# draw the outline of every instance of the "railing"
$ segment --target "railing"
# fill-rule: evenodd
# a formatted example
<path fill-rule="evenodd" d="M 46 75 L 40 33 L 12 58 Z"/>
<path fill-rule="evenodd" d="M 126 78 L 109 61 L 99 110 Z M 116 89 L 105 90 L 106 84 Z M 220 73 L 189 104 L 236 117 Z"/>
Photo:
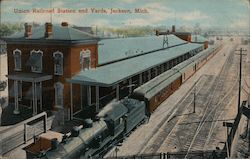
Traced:
<path fill-rule="evenodd" d="M 110 157 L 104 158 L 107 159 L 184 159 L 187 153 L 187 152 L 185 151 L 181 152 L 175 152 L 161 153 L 149 154 L 145 154 L 126 156 L 120 156 Z M 226 157 L 226 152 L 222 150 L 210 150 L 208 151 L 196 151 L 190 152 L 188 153 L 189 155 L 185 158 L 188 159 L 225 159 Z"/>
<path fill-rule="evenodd" d="M 231 156 L 231 151 L 234 140 L 236 136 L 236 131 L 237 133 L 238 128 L 242 115 L 242 110 L 243 106 L 246 106 L 247 105 L 247 101 L 243 101 L 241 107 L 240 105 L 239 111 L 233 123 L 232 124 L 231 130 L 230 131 L 227 135 L 227 139 L 226 143 L 224 147 L 225 150 L 228 150 L 228 155 Z"/>
<path fill-rule="evenodd" d="M 29 140 L 45 132 L 51 128 L 53 117 L 51 117 L 47 119 L 47 113 L 45 112 L 43 112 L 39 114 L 24 121 L 10 127 L 2 131 L 0 131 L 0 155 L 2 155 L 12 150 L 21 145 L 26 143 Z M 41 120 L 42 118 L 42 122 Z"/>

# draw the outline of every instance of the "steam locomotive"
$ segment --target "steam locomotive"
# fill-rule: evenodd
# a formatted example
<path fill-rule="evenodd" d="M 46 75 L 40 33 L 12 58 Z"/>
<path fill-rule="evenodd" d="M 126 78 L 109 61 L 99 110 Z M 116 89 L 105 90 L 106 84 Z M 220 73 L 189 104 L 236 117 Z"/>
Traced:
<path fill-rule="evenodd" d="M 62 135 L 63 134 L 58 133 L 57 137 L 50 139 L 41 137 L 37 141 L 30 145 L 24 148 L 26 152 L 28 159 L 34 158 L 49 159 L 76 159 L 80 158 L 85 159 L 92 159 L 101 158 L 104 153 L 113 145 L 117 144 L 139 124 L 142 123 L 149 118 L 146 107 L 144 102 L 133 99 L 128 98 L 118 101 L 113 101 L 103 108 L 96 117 L 94 121 L 90 119 L 86 119 L 83 125 L 78 127 L 73 128 L 70 133 Z"/>

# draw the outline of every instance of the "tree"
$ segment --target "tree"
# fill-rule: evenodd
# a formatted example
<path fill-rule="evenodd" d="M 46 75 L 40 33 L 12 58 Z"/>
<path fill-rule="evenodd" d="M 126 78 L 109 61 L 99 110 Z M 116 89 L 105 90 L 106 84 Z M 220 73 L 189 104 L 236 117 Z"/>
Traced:
<path fill-rule="evenodd" d="M 2 23 L 4 24 L 0 24 L 0 37 L 9 36 L 17 32 L 20 32 L 23 28 L 23 24 L 19 23 Z"/>

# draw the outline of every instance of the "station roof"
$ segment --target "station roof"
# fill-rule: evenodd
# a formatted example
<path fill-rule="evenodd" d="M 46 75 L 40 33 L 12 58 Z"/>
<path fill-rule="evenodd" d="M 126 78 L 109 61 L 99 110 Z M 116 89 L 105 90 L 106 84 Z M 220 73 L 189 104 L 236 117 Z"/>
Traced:
<path fill-rule="evenodd" d="M 71 83 L 72 83 L 88 85 L 97 86 L 107 87 L 112 86 L 118 83 L 145 71 L 158 65 L 182 55 L 190 51 L 203 46 L 202 44 L 188 43 L 189 44 L 184 44 L 182 45 L 151 53 L 121 61 L 117 62 L 90 70 L 82 71 L 77 74 L 70 79 L 66 80 Z"/>
<path fill-rule="evenodd" d="M 3 38 L 7 40 L 5 41 L 21 41 L 26 40 L 24 41 L 31 40 L 36 40 L 40 41 L 45 40 L 55 41 L 53 40 L 68 41 L 73 41 L 92 40 L 96 40 L 97 38 L 93 35 L 68 26 L 53 25 L 52 28 L 52 35 L 47 38 L 45 36 L 45 24 L 44 26 L 34 27 L 32 27 L 32 35 L 29 37 L 25 37 L 24 34 L 25 31 L 24 30 L 22 31 L 7 37 L 5 37 Z"/>
<path fill-rule="evenodd" d="M 139 37 L 120 38 L 112 39 L 103 39 L 98 42 L 98 64 L 100 65 L 111 62 L 123 59 L 153 51 L 159 50 L 164 48 L 178 45 L 182 44 L 187 43 L 187 42 L 179 38 L 174 35 L 168 35 L 168 47 L 167 45 L 163 45 L 164 36 L 159 36 Z"/>

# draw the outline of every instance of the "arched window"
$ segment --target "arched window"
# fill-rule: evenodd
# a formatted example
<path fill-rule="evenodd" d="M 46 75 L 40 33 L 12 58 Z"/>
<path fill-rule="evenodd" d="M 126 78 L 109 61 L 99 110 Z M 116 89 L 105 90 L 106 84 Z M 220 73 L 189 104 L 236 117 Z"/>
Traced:
<path fill-rule="evenodd" d="M 53 53 L 54 65 L 54 74 L 57 75 L 63 75 L 63 54 L 60 52 L 58 51 Z"/>
<path fill-rule="evenodd" d="M 42 73 L 42 64 L 43 66 L 42 61 L 43 52 L 40 50 L 37 51 L 33 50 L 30 52 L 30 57 L 27 63 L 27 65 L 31 66 L 31 71 L 34 72 L 38 73 Z"/>
<path fill-rule="evenodd" d="M 80 53 L 80 60 L 81 68 L 82 70 L 86 70 L 90 69 L 91 65 L 91 51 L 89 49 L 85 50 L 83 49 Z"/>
<path fill-rule="evenodd" d="M 21 71 L 21 51 L 19 49 L 15 49 L 13 52 L 14 62 L 15 67 L 14 70 L 17 71 Z"/>
<path fill-rule="evenodd" d="M 63 107 L 63 93 L 64 85 L 60 82 L 58 82 L 54 84 L 55 92 L 55 106 L 61 108 Z"/>

